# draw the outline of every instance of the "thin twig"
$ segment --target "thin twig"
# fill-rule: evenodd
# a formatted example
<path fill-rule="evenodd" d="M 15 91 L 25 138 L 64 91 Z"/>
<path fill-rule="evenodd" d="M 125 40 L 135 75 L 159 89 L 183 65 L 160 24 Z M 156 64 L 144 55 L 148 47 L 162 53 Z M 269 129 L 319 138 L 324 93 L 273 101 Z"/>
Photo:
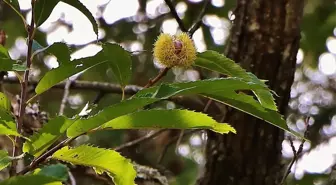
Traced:
<path fill-rule="evenodd" d="M 305 144 L 305 139 L 303 139 L 302 140 L 300 145 L 299 146 L 298 150 L 296 151 L 295 147 L 291 138 L 289 138 L 290 145 L 293 152 L 293 157 L 285 172 L 283 177 L 279 185 L 281 185 L 285 184 L 285 182 L 288 176 L 291 172 L 291 169 L 294 164 L 298 159 L 303 150 L 304 142 Z M 304 133 L 304 138 L 306 138 L 308 135 L 309 129 L 310 127 L 309 123 L 310 117 L 309 117 L 305 120 L 306 130 Z"/>
<path fill-rule="evenodd" d="M 188 31 L 180 17 L 179 17 L 177 12 L 171 0 L 165 0 L 165 2 L 170 9 L 170 11 L 172 15 L 177 22 L 181 30 L 181 31 L 186 32 Z"/>
<path fill-rule="evenodd" d="M 71 172 L 70 170 L 68 173 L 69 177 L 70 185 L 76 185 L 76 183 L 77 185 L 76 180 L 74 176 Z"/>
<path fill-rule="evenodd" d="M 205 0 L 204 3 L 203 7 L 198 17 L 193 25 L 189 30 L 188 32 L 191 37 L 192 37 L 192 36 L 202 24 L 202 21 L 203 17 L 205 14 L 207 8 L 210 3 L 210 0 Z"/>
<path fill-rule="evenodd" d="M 160 129 L 162 130 L 158 130 L 151 133 L 147 134 L 144 136 L 134 140 L 123 144 L 114 148 L 113 150 L 119 151 L 126 148 L 131 147 L 138 144 L 146 141 L 150 139 L 154 138 L 163 132 L 167 130 L 168 129 Z"/>
<path fill-rule="evenodd" d="M 69 79 L 68 81 L 67 79 L 64 89 L 63 97 L 62 99 L 59 111 L 59 114 L 60 116 L 64 114 L 64 112 L 68 98 L 70 93 L 69 94 L 70 88 L 70 86 L 72 82 L 73 81 Z"/>
<path fill-rule="evenodd" d="M 150 79 L 148 83 L 143 87 L 146 88 L 150 87 L 156 83 L 166 75 L 167 73 L 171 68 L 167 67 L 163 69 L 159 72 L 159 73 L 154 79 Z"/>
<path fill-rule="evenodd" d="M 27 60 L 26 65 L 27 69 L 25 70 L 24 75 L 23 83 L 21 83 L 21 89 L 20 102 L 19 113 L 16 127 L 19 134 L 23 133 L 22 132 L 23 119 L 25 112 L 27 93 L 28 81 L 31 63 L 32 63 L 32 57 L 31 59 L 32 53 L 32 48 L 35 29 L 34 15 L 34 11 L 32 11 L 31 20 L 28 30 L 28 41 L 27 46 L 28 44 L 27 55 Z M 15 145 L 13 146 L 13 150 L 12 157 L 20 155 L 21 151 L 22 143 L 20 137 L 16 136 L 14 140 L 15 140 Z M 16 172 L 17 161 L 13 161 L 12 164 L 10 171 L 11 175 L 14 175 Z M 31 0 L 31 5 L 34 10 L 35 0 Z"/>

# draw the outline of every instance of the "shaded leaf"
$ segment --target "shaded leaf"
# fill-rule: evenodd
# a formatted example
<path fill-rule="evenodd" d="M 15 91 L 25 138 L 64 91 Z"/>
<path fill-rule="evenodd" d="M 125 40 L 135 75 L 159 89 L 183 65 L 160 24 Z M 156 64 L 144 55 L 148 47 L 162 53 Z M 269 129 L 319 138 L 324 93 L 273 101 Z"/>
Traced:
<path fill-rule="evenodd" d="M 47 47 L 45 47 L 35 51 L 33 55 L 35 55 L 42 52 L 52 55 L 54 55 L 57 59 L 60 65 L 66 64 L 66 63 L 70 62 L 71 55 L 70 57 L 71 52 L 69 48 L 65 43 L 57 42 L 58 43 L 53 43 L 53 44 Z"/>
<path fill-rule="evenodd" d="M 100 126 L 109 121 L 120 116 L 133 112 L 147 105 L 159 100 L 160 99 L 154 98 L 134 98 L 132 99 L 123 101 L 123 102 L 116 104 L 110 106 L 105 108 L 101 111 L 95 115 L 88 118 L 82 118 L 77 120 L 71 125 L 67 131 L 67 136 L 70 137 L 74 137 L 93 129 Z"/>
<path fill-rule="evenodd" d="M 30 137 L 30 141 L 26 141 L 23 146 L 23 152 L 26 152 L 37 157 L 41 155 L 45 151 L 62 136 L 63 136 L 66 131 L 68 128 L 74 121 L 66 118 L 62 116 L 60 116 L 51 120 L 47 123 L 43 125 L 42 129 L 35 133 Z"/>
<path fill-rule="evenodd" d="M 35 90 L 36 94 L 40 94 L 44 92 L 53 86 L 67 78 L 72 76 L 73 75 L 83 71 L 91 68 L 95 66 L 103 63 L 107 61 L 104 57 L 100 51 L 99 53 L 94 56 L 74 60 L 70 62 L 64 63 L 64 65 L 61 65 L 57 68 L 51 70 L 46 73 L 42 78 L 38 84 Z"/>
<path fill-rule="evenodd" d="M 196 129 L 194 128 L 203 129 L 210 129 L 214 131 L 222 134 L 231 132 L 236 133 L 235 129 L 229 125 L 224 123 L 219 123 L 210 117 L 205 114 L 197 112 L 186 110 L 178 110 L 152 110 L 140 111 L 119 117 L 108 122 L 102 126 L 102 128 L 119 129 L 153 129 L 158 128 L 181 129 Z"/>
<path fill-rule="evenodd" d="M 105 56 L 109 61 L 108 62 L 109 67 L 111 68 L 116 79 L 120 84 L 123 88 L 124 87 L 128 84 L 131 77 L 131 72 L 132 74 L 131 68 L 132 62 L 130 54 L 119 45 L 117 44 L 116 44 L 107 43 L 103 45 L 103 49 Z"/>
<path fill-rule="evenodd" d="M 68 179 L 68 169 L 66 165 L 60 164 L 53 164 L 55 165 L 46 166 L 42 168 L 36 169 L 34 172 L 34 174 L 37 174 L 52 177 L 59 180 L 64 182 L 65 181 Z"/>
<path fill-rule="evenodd" d="M 0 171 L 5 168 L 11 164 L 11 160 L 9 156 L 8 157 L 8 152 L 3 150 L 0 150 Z"/>
<path fill-rule="evenodd" d="M 116 185 L 134 185 L 134 181 L 136 174 L 135 170 L 129 160 L 120 155 L 119 153 L 112 150 L 105 149 L 84 145 L 72 149 L 68 147 L 64 147 L 53 154 L 52 158 L 73 164 L 93 167 L 100 170 L 105 171 L 109 173 L 113 176 L 113 180 Z"/>
<path fill-rule="evenodd" d="M 45 22 L 52 12 L 52 11 L 56 5 L 57 5 L 60 0 L 37 0 L 35 4 L 34 11 L 35 17 L 34 15 L 36 26 L 38 27 L 43 23 Z"/>
<path fill-rule="evenodd" d="M 30 175 L 19 176 L 15 176 L 0 182 L 0 185 L 39 185 L 62 185 L 62 184 L 59 180 L 55 179 L 55 178 L 37 174 L 31 175 L 33 174 L 28 174 Z"/>
<path fill-rule="evenodd" d="M 225 56 L 214 51 L 206 51 L 198 54 L 194 65 L 200 67 L 204 68 L 221 73 L 222 74 L 227 75 L 233 77 L 238 77 L 250 82 L 256 83 L 264 86 L 265 88 L 266 89 L 255 91 L 253 91 L 256 96 L 261 104 L 263 106 L 269 109 L 276 110 L 278 110 L 271 92 L 267 87 L 265 83 L 257 78 L 256 76 L 251 73 L 246 72 L 243 68 L 233 61 L 225 57 Z"/>

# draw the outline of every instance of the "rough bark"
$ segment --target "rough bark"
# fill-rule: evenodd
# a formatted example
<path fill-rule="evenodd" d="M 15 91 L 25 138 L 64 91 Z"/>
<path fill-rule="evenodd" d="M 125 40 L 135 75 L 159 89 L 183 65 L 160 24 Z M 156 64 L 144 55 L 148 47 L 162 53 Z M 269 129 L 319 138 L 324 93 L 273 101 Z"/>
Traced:
<path fill-rule="evenodd" d="M 243 68 L 256 74 L 259 78 L 268 80 L 269 87 L 274 90 L 279 95 L 276 99 L 280 112 L 284 114 L 287 107 L 292 82 L 295 70 L 296 56 L 299 47 L 300 33 L 300 21 L 302 16 L 303 6 L 303 0 L 237 0 L 237 6 L 235 10 L 235 18 L 231 32 L 230 45 L 228 51 L 227 56 L 235 61 L 240 63 Z M 238 111 L 229 109 L 226 115 L 225 122 L 231 123 L 237 129 L 237 134 L 224 135 L 219 135 L 212 132 L 208 132 L 208 140 L 206 153 L 207 157 L 207 161 L 203 177 L 198 181 L 200 185 L 278 185 L 283 173 L 283 166 L 281 163 L 281 148 L 284 137 L 283 131 L 269 124 Z"/>

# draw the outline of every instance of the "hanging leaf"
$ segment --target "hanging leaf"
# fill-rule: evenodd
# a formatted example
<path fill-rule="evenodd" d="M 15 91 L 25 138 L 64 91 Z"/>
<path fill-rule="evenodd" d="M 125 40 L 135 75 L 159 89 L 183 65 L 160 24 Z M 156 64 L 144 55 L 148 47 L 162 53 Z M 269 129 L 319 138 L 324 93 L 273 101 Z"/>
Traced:
<path fill-rule="evenodd" d="M 74 121 L 66 118 L 62 116 L 60 116 L 51 120 L 47 123 L 43 125 L 42 129 L 35 133 L 30 137 L 30 141 L 26 141 L 23 146 L 23 152 L 26 152 L 37 157 L 41 155 L 45 151 L 54 143 L 61 137 L 63 136 L 66 131 L 69 127 Z"/>
<path fill-rule="evenodd" d="M 191 111 L 187 110 L 148 110 L 144 111 L 140 111 L 119 117 L 108 122 L 102 126 L 102 128 L 119 129 L 153 129 L 158 128 L 181 129 L 192 129 L 196 128 L 201 129 L 210 129 L 214 131 L 222 134 L 231 132 L 236 133 L 235 129 L 229 125 L 224 123 L 219 123 L 210 117 L 205 114 Z"/>
<path fill-rule="evenodd" d="M 74 60 L 70 62 L 65 63 L 57 68 L 51 70 L 46 73 L 42 78 L 38 84 L 35 90 L 36 94 L 40 94 L 44 92 L 53 86 L 71 76 L 83 71 L 91 68 L 95 66 L 103 63 L 107 61 L 104 57 L 102 53 L 103 52 L 100 52 L 94 56 Z"/>
<path fill-rule="evenodd" d="M 0 45 L 0 70 L 3 71 L 25 71 L 26 67 L 25 66 L 21 64 L 17 64 L 16 61 L 11 59 L 7 49 L 4 46 Z"/>
<path fill-rule="evenodd" d="M 95 115 L 88 118 L 82 118 L 77 120 L 71 125 L 67 131 L 67 136 L 70 137 L 74 137 L 93 129 L 98 127 L 111 120 L 118 117 L 135 111 L 147 105 L 159 100 L 160 99 L 154 98 L 134 98 L 129 100 L 123 101 L 121 103 L 115 104 L 104 109 Z"/>
<path fill-rule="evenodd" d="M 108 62 L 109 67 L 112 69 L 115 79 L 119 82 L 122 87 L 124 87 L 128 84 L 131 77 L 131 72 L 132 74 L 131 68 L 132 62 L 130 54 L 119 45 L 117 44 L 106 43 L 103 45 L 103 49 L 106 59 L 110 60 Z"/>
<path fill-rule="evenodd" d="M 62 184 L 59 180 L 55 179 L 55 178 L 37 174 L 28 174 L 30 175 L 18 176 L 14 176 L 1 182 L 0 181 L 0 185 L 39 185 L 62 185 Z"/>
<path fill-rule="evenodd" d="M 9 156 L 8 157 L 8 152 L 3 150 L 0 150 L 0 171 L 2 170 L 11 164 L 11 160 Z"/>
<path fill-rule="evenodd" d="M 44 166 L 46 167 L 36 169 L 34 172 L 34 174 L 42 175 L 52 177 L 59 180 L 63 182 L 67 180 L 68 178 L 68 169 L 66 165 L 60 164 L 53 164 L 55 165 Z"/>
<path fill-rule="evenodd" d="M 105 171 L 109 173 L 113 176 L 113 180 L 116 185 L 134 185 L 134 181 L 136 173 L 132 165 L 129 160 L 120 155 L 119 153 L 112 150 L 105 149 L 84 145 L 72 149 L 68 147 L 64 147 L 53 154 L 51 158 L 67 162 L 76 165 L 80 165 L 92 167 L 101 171 Z"/>
<path fill-rule="evenodd" d="M 261 104 L 263 106 L 266 108 L 277 111 L 277 107 L 276 105 L 270 89 L 268 89 L 265 83 L 257 78 L 256 76 L 251 73 L 246 72 L 243 68 L 233 61 L 225 57 L 225 56 L 214 51 L 206 51 L 198 54 L 194 65 L 200 67 L 208 69 L 226 75 L 233 77 L 238 77 L 250 82 L 256 83 L 264 86 L 265 88 L 266 89 L 255 91 L 253 91 L 256 96 Z"/>

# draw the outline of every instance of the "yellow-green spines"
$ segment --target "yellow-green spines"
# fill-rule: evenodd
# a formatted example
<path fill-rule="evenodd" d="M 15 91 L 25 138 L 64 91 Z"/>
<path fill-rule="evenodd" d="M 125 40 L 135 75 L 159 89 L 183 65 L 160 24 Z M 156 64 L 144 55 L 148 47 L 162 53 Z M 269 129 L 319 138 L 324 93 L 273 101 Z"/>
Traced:
<path fill-rule="evenodd" d="M 160 34 L 157 40 L 154 45 L 154 56 L 157 61 L 158 62 L 166 67 L 187 67 L 191 66 L 194 62 L 196 58 L 196 49 L 194 43 L 186 33 L 181 33 L 173 36 L 173 35 L 163 33 L 161 34 Z"/>

